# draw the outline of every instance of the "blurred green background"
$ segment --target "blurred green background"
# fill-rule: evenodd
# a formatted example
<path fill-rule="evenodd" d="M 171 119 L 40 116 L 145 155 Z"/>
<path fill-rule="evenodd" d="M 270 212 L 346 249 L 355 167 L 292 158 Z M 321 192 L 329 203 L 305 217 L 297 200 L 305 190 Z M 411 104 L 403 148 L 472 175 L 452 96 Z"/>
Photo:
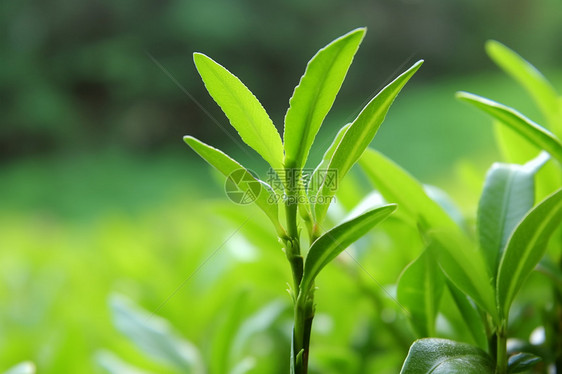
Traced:
<path fill-rule="evenodd" d="M 274 300 L 290 303 L 285 291 L 289 273 L 275 239 L 252 209 L 230 206 L 214 173 L 181 142 L 187 133 L 221 148 L 258 172 L 266 169 L 255 154 L 237 147 L 236 133 L 207 93 L 191 61 L 194 50 L 208 54 L 238 76 L 260 100 L 281 132 L 288 100 L 308 61 L 319 48 L 353 28 L 367 25 L 368 33 L 314 147 L 313 158 L 318 159 L 336 131 L 355 116 L 368 99 L 406 67 L 421 57 L 427 61 L 397 100 L 373 144 L 425 182 L 440 185 L 464 208 L 474 205 L 485 170 L 498 156 L 488 118 L 453 99 L 455 90 L 471 91 L 514 106 L 539 123 L 542 119 L 519 87 L 499 72 L 485 56 L 483 45 L 488 38 L 507 44 L 542 70 L 557 88 L 562 86 L 562 3 L 558 0 L 468 0 L 286 1 L 282 2 L 210 0 L 45 2 L 25 0 L 0 4 L 0 266 L 0 372 L 23 360 L 35 361 L 41 373 L 104 373 L 95 362 L 99 349 L 111 349 L 128 362 L 159 372 L 174 372 L 145 358 L 112 325 L 107 301 L 110 294 L 119 292 L 170 320 L 180 334 L 200 348 L 207 361 L 226 344 L 223 327 L 243 320 Z M 376 295 L 376 308 L 369 301 L 374 297 L 358 289 L 345 273 L 334 267 L 322 288 L 330 291 L 318 296 L 322 312 L 315 335 L 322 336 L 312 368 L 324 373 L 335 372 L 395 372 L 407 349 L 388 332 L 373 343 L 374 315 L 394 321 L 399 310 L 376 284 L 368 285 Z M 280 317 L 270 331 L 247 348 L 262 358 L 255 372 L 284 372 L 287 336 L 287 318 Z M 390 256 L 391 267 L 374 260 L 371 267 L 379 282 L 392 286 L 402 267 L 416 255 L 412 250 Z"/>

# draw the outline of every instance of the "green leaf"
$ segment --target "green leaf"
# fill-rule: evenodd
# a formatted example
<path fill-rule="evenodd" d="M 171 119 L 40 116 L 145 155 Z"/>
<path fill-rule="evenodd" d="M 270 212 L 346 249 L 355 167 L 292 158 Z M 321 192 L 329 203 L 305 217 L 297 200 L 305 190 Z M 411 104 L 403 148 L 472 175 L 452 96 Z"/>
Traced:
<path fill-rule="evenodd" d="M 541 273 L 548 277 L 554 285 L 558 288 L 558 292 L 562 294 L 562 270 L 553 260 L 548 257 L 550 256 L 546 256 L 538 263 L 536 270 Z"/>
<path fill-rule="evenodd" d="M 452 219 L 439 204 L 430 198 L 421 183 L 387 158 L 374 150 L 368 149 L 360 160 L 360 165 L 387 201 L 395 202 L 400 206 L 400 210 L 406 212 L 412 219 L 414 224 L 418 226 L 438 244 L 434 248 L 440 264 L 447 277 L 453 281 L 458 288 L 470 295 L 477 304 L 492 315 L 497 317 L 494 299 L 494 292 L 488 277 L 486 265 L 480 253 L 473 248 L 472 244 Z"/>
<path fill-rule="evenodd" d="M 554 135 L 544 128 L 527 118 L 517 111 L 511 108 L 491 100 L 472 94 L 464 92 L 458 92 L 456 96 L 461 100 L 469 103 L 475 106 L 511 128 L 530 142 L 535 145 L 540 149 L 543 149 L 562 164 L 562 145 L 559 139 Z"/>
<path fill-rule="evenodd" d="M 451 228 L 457 228 L 457 224 L 453 220 L 438 203 L 429 197 L 424 186 L 406 171 L 389 159 L 375 150 L 368 148 L 358 162 L 371 181 L 388 202 L 396 202 L 400 207 L 400 211 L 407 214 L 414 221 L 414 225 L 420 225 L 425 230 L 440 228 L 444 229 Z"/>
<path fill-rule="evenodd" d="M 36 372 L 36 368 L 34 364 L 31 362 L 27 361 L 18 364 L 7 370 L 4 374 L 35 374 Z"/>
<path fill-rule="evenodd" d="M 477 219 L 480 247 L 488 266 L 489 272 L 495 279 L 500 258 L 509 237 L 516 226 L 534 204 L 535 190 L 534 176 L 549 158 L 548 153 L 541 153 L 538 157 L 524 165 L 495 163 L 489 170 L 486 177 L 483 191 L 479 203 Z"/>
<path fill-rule="evenodd" d="M 284 143 L 285 153 L 285 167 L 301 169 L 305 164 L 314 139 L 322 123 L 332 106 L 365 33 L 366 28 L 360 28 L 352 31 L 335 40 L 322 49 L 309 61 L 306 70 L 294 92 L 285 119 Z"/>
<path fill-rule="evenodd" d="M 196 347 L 189 342 L 179 337 L 166 320 L 141 309 L 131 301 L 122 296 L 114 295 L 110 299 L 110 305 L 113 317 L 113 321 L 118 330 L 129 338 L 139 349 L 152 358 L 186 373 L 205 373 L 204 366 L 199 352 Z"/>
<path fill-rule="evenodd" d="M 321 185 L 323 184 L 330 161 L 335 151 L 352 123 L 348 123 L 339 130 L 335 137 L 333 141 L 324 154 L 322 159 L 318 166 L 314 170 L 310 178 L 308 189 L 308 196 L 316 196 Z"/>
<path fill-rule="evenodd" d="M 301 292 L 308 293 L 316 277 L 322 269 L 342 252 L 351 244 L 364 235 L 371 229 L 390 215 L 396 208 L 396 204 L 391 204 L 366 212 L 359 216 L 341 224 L 328 231 L 319 238 L 312 244 L 305 260 L 303 278 L 300 286 Z"/>
<path fill-rule="evenodd" d="M 435 321 L 444 287 L 444 278 L 438 264 L 429 251 L 425 250 L 418 258 L 408 265 L 399 278 L 397 289 L 397 297 L 399 302 L 409 311 L 412 323 L 419 336 L 424 337 L 435 336 Z"/>
<path fill-rule="evenodd" d="M 248 178 L 253 178 L 253 181 L 259 182 L 261 187 L 257 196 L 253 202 L 268 216 L 274 225 L 280 236 L 284 231 L 279 222 L 278 213 L 278 206 L 276 202 L 276 196 L 271 187 L 264 182 L 255 178 L 240 164 L 221 151 L 198 140 L 190 136 L 185 136 L 184 141 L 205 160 L 228 178 L 234 172 L 241 170 L 246 170 Z M 238 187 L 243 191 L 247 189 L 247 181 L 243 180 L 231 179 L 235 182 L 239 182 Z"/>
<path fill-rule="evenodd" d="M 533 354 L 522 352 L 524 353 L 519 353 L 509 357 L 508 362 L 508 373 L 511 374 L 517 373 L 524 372 L 529 370 L 541 361 L 542 361 L 542 358 Z"/>
<path fill-rule="evenodd" d="M 482 349 L 488 351 L 488 341 L 482 319 L 481 315 L 477 309 L 464 293 L 459 290 L 451 281 L 447 281 L 447 286 L 457 308 L 464 321 L 464 325 L 467 326 L 471 336 L 476 344 Z"/>
<path fill-rule="evenodd" d="M 280 136 L 272 121 L 258 100 L 238 78 L 222 66 L 203 54 L 194 52 L 194 61 L 198 71 L 202 78 L 208 91 L 215 101 L 219 105 L 230 121 L 231 125 L 237 130 L 243 141 L 256 151 L 270 164 L 273 169 L 283 169 L 283 147 Z"/>
<path fill-rule="evenodd" d="M 480 349 L 469 344 L 443 339 L 428 338 L 415 341 L 410 348 L 408 355 L 401 370 L 401 374 L 493 374 L 495 369 L 494 361 L 487 353 Z"/>
<path fill-rule="evenodd" d="M 431 247 L 436 255 L 441 268 L 454 285 L 473 299 L 475 303 L 490 314 L 495 322 L 499 321 L 499 315 L 496 307 L 494 290 L 490 282 L 486 264 L 481 254 L 469 240 L 458 230 L 436 230 L 430 232 L 429 236 L 434 241 L 435 245 Z"/>
<path fill-rule="evenodd" d="M 549 124 L 554 125 L 560 120 L 560 108 L 558 102 L 558 96 L 555 90 L 545 77 L 531 64 L 515 52 L 501 43 L 494 40 L 489 40 L 486 44 L 486 50 L 490 58 L 502 69 L 522 85 L 526 89 L 542 112 Z"/>
<path fill-rule="evenodd" d="M 533 208 L 517 226 L 509 240 L 500 262 L 497 280 L 497 294 L 499 307 L 503 317 L 507 318 L 511 304 L 526 278 L 539 262 L 546 251 L 549 239 L 562 221 L 562 188 Z"/>
<path fill-rule="evenodd" d="M 424 60 L 420 60 L 385 87 L 365 106 L 349 128 L 345 133 L 339 145 L 336 149 L 330 161 L 328 168 L 337 171 L 337 178 L 339 184 L 346 174 L 359 159 L 374 137 L 385 118 L 390 107 L 401 90 L 422 64 Z M 332 184 L 324 183 L 317 194 L 325 203 L 315 205 L 316 216 L 317 222 L 322 222 L 324 218 L 329 205 L 330 199 L 335 193 L 337 186 Z"/>

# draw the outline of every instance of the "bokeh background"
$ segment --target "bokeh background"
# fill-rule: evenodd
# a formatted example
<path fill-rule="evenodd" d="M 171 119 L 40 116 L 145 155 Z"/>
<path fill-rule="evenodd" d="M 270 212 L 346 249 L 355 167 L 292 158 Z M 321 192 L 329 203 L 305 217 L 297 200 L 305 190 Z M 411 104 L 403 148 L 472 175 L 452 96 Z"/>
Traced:
<path fill-rule="evenodd" d="M 401 71 L 422 57 L 426 62 L 397 100 L 373 144 L 423 181 L 441 186 L 463 209 L 474 205 L 479 190 L 470 189 L 498 156 L 489 119 L 454 99 L 455 90 L 473 91 L 513 106 L 538 122 L 542 120 L 521 89 L 493 65 L 484 52 L 484 41 L 494 38 L 508 45 L 541 69 L 557 88 L 562 86 L 562 3 L 558 0 L 465 0 L 287 1 L 225 0 L 111 1 L 20 0 L 0 3 L 0 371 L 26 359 L 36 362 L 40 373 L 104 373 L 98 359 L 100 349 L 110 349 L 127 361 L 158 373 L 174 371 L 145 357 L 113 327 L 107 300 L 112 293 L 124 294 L 147 309 L 165 317 L 211 361 L 226 343 L 221 340 L 235 313 L 241 321 L 272 301 L 290 302 L 284 290 L 289 276 L 283 256 L 266 226 L 250 208 L 231 207 L 222 190 L 222 182 L 181 140 L 187 133 L 223 149 L 259 173 L 266 169 L 254 152 L 241 149 L 229 136 L 238 137 L 206 91 L 192 63 L 192 52 L 199 51 L 209 55 L 240 77 L 260 100 L 281 132 L 289 98 L 309 59 L 326 43 L 354 28 L 367 25 L 368 33 L 312 151 L 315 162 L 339 127 L 353 119 L 364 103 Z M 396 313 L 392 308 L 366 306 L 365 298 L 340 270 L 332 269 L 330 295 L 318 296 L 328 311 L 319 321 L 317 334 L 325 334 L 316 365 L 349 356 L 349 347 L 361 352 L 352 342 L 368 341 L 369 316 Z M 287 321 L 280 317 L 268 345 L 258 340 L 252 348 L 279 367 L 272 349 L 285 354 Z M 374 343 L 376 354 L 387 359 L 375 372 L 392 371 L 403 358 L 403 350 L 384 355 L 385 346 L 401 346 L 381 340 Z M 376 273 L 382 284 L 393 284 L 406 254 L 394 271 Z M 348 303 L 360 319 L 353 320 L 345 307 Z M 387 303 L 381 289 L 377 300 Z"/>

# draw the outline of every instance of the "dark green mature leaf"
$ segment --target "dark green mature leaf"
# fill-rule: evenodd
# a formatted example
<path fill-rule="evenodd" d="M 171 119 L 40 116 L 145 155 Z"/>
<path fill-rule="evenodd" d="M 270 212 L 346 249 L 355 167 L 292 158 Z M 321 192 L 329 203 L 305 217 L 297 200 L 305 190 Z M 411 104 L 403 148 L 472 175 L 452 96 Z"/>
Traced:
<path fill-rule="evenodd" d="M 529 93 L 545 117 L 548 123 L 552 125 L 557 125 L 560 118 L 560 106 L 558 100 L 558 96 L 555 90 L 545 77 L 531 64 L 515 52 L 501 43 L 494 40 L 489 40 L 485 45 L 488 55 L 497 65 L 521 84 Z"/>
<path fill-rule="evenodd" d="M 194 53 L 194 61 L 198 71 L 202 78 L 209 93 L 221 108 L 240 135 L 243 141 L 256 151 L 270 164 L 273 169 L 283 169 L 283 147 L 279 133 L 263 107 L 257 99 L 250 91 L 238 78 L 212 59 L 201 53 Z"/>
<path fill-rule="evenodd" d="M 285 167 L 290 168 L 301 168 L 305 165 L 307 157 L 315 137 L 324 119 L 331 108 L 343 82 L 356 52 L 366 32 L 366 28 L 360 28 L 352 31 L 335 40 L 319 51 L 308 63 L 306 70 L 292 96 L 285 120 L 284 142 L 285 154 Z"/>
<path fill-rule="evenodd" d="M 533 354 L 529 353 L 519 353 L 512 356 L 508 359 L 508 373 L 513 374 L 527 371 L 533 367 L 541 361 L 542 361 L 542 358 Z"/>
<path fill-rule="evenodd" d="M 143 310 L 137 306 L 131 301 L 121 296 L 113 295 L 110 300 L 110 305 L 115 326 L 144 352 L 152 358 L 187 373 L 204 373 L 204 366 L 199 352 L 196 347 L 189 342 L 179 337 L 166 320 L 160 317 L 151 314 Z"/>
<path fill-rule="evenodd" d="M 190 136 L 185 136 L 184 141 L 207 162 L 227 177 L 237 170 L 247 170 L 240 164 L 221 151 L 198 140 Z M 279 235 L 284 233 L 278 218 L 278 208 L 275 194 L 271 188 L 264 182 L 254 178 L 255 181 L 261 184 L 260 192 L 254 202 L 270 219 L 276 228 Z M 239 188 L 243 189 L 247 188 L 241 183 L 247 183 L 241 179 Z"/>
<path fill-rule="evenodd" d="M 479 204 L 477 217 L 480 247 L 488 266 L 489 273 L 495 278 L 500 258 L 509 237 L 516 226 L 534 204 L 535 190 L 534 176 L 549 158 L 548 153 L 541 153 L 538 157 L 524 165 L 494 163 L 488 172 Z"/>
<path fill-rule="evenodd" d="M 371 229 L 390 215 L 396 208 L 396 204 L 391 204 L 366 212 L 359 216 L 341 224 L 328 231 L 314 242 L 311 246 L 305 261 L 303 278 L 300 286 L 301 292 L 308 293 L 316 277 L 322 269 L 342 252 L 351 244 L 367 233 Z"/>
<path fill-rule="evenodd" d="M 547 130 L 521 114 L 517 111 L 511 108 L 491 100 L 472 94 L 464 92 L 458 92 L 456 96 L 461 100 L 469 103 L 489 114 L 502 123 L 510 127 L 540 149 L 543 149 L 562 164 L 562 145 L 559 139 Z"/>
<path fill-rule="evenodd" d="M 498 305 L 503 318 L 507 318 L 511 304 L 515 296 L 530 273 L 539 262 L 545 253 L 549 239 L 562 221 L 562 188 L 532 209 L 518 225 L 509 240 L 500 262 L 497 280 L 497 291 Z"/>
<path fill-rule="evenodd" d="M 429 338 L 415 341 L 410 348 L 408 355 L 401 370 L 400 374 L 493 374 L 495 369 L 494 361 L 487 353 L 480 349 L 471 345 L 444 339 Z"/>
<path fill-rule="evenodd" d="M 328 168 L 337 171 L 338 182 L 340 182 L 351 168 L 359 159 L 374 137 L 396 97 L 407 82 L 422 65 L 423 60 L 420 60 L 385 87 L 366 105 L 347 131 L 345 133 L 339 145 L 336 149 L 330 161 Z M 335 193 L 337 185 L 324 183 L 317 194 L 322 197 L 325 203 L 315 205 L 315 217 L 318 222 L 322 222 L 328 208 L 330 199 Z"/>
<path fill-rule="evenodd" d="M 377 151 L 372 149 L 368 148 L 360 159 L 359 164 L 372 182 L 385 198 L 388 202 L 396 202 L 400 207 L 400 211 L 405 213 L 412 218 L 414 225 L 420 225 L 425 230 L 440 228 L 446 229 L 458 227 L 454 221 L 437 202 L 429 197 L 424 186 L 406 171 L 389 159 Z"/>
<path fill-rule="evenodd" d="M 409 312 L 414 327 L 419 336 L 424 337 L 435 336 L 435 321 L 444 287 L 444 278 L 436 260 L 429 251 L 426 250 L 404 270 L 399 279 L 397 289 L 397 296 L 398 300 Z"/>

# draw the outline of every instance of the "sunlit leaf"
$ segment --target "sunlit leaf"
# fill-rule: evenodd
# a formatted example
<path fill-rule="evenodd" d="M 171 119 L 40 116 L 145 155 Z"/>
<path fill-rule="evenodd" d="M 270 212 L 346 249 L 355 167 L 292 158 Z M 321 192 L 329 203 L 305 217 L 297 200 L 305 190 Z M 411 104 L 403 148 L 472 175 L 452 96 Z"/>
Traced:
<path fill-rule="evenodd" d="M 351 244 L 364 235 L 377 224 L 384 220 L 396 209 L 396 205 L 391 204 L 367 212 L 328 231 L 314 242 L 311 246 L 306 258 L 304 266 L 304 275 L 300 286 L 302 292 L 308 293 L 316 277 L 322 269 L 342 252 Z"/>
<path fill-rule="evenodd" d="M 500 311 L 506 319 L 509 312 L 509 308 L 515 296 L 530 273 L 539 262 L 546 251 L 548 242 L 550 238 L 562 221 L 562 188 L 548 197 L 531 210 L 519 224 L 509 239 L 499 265 L 497 281 L 497 294 Z"/>
<path fill-rule="evenodd" d="M 270 164 L 272 168 L 280 170 L 283 166 L 283 147 L 279 133 L 263 107 L 257 99 L 239 79 L 222 66 L 203 54 L 194 52 L 194 61 L 198 71 L 202 78 L 208 91 L 229 119 L 231 124 L 239 133 L 243 141 L 256 151 Z"/>
<path fill-rule="evenodd" d="M 278 206 L 276 202 L 276 196 L 272 189 L 266 183 L 255 178 L 240 164 L 221 151 L 202 142 L 197 139 L 190 136 L 185 136 L 184 141 L 196 152 L 211 165 L 228 178 L 233 173 L 242 170 L 247 171 L 244 175 L 248 178 L 238 180 L 233 179 L 234 182 L 238 182 L 241 190 L 251 192 L 248 188 L 248 179 L 256 183 L 260 183 L 259 193 L 253 197 L 254 202 L 270 219 L 276 228 L 278 233 L 281 234 L 283 230 L 279 222 L 278 213 Z"/>
<path fill-rule="evenodd" d="M 495 369 L 494 361 L 487 353 L 480 349 L 469 344 L 443 339 L 428 338 L 415 341 L 410 348 L 408 355 L 401 370 L 400 374 L 493 374 Z"/>
<path fill-rule="evenodd" d="M 331 108 L 338 92 L 343 82 L 356 52 L 364 36 L 366 29 L 359 28 L 335 40 L 319 51 L 308 63 L 306 70 L 294 92 L 285 119 L 284 143 L 285 153 L 285 168 L 301 168 L 305 165 L 307 157 L 315 137 L 324 119 Z"/>
<path fill-rule="evenodd" d="M 535 188 L 534 178 L 536 173 L 549 158 L 548 154 L 542 153 L 537 158 L 523 165 L 495 163 L 489 170 L 486 177 L 483 191 L 480 199 L 478 211 L 478 227 L 480 247 L 488 266 L 489 273 L 495 278 L 500 258 L 509 237 L 516 226 L 534 204 Z"/>
<path fill-rule="evenodd" d="M 351 168 L 359 159 L 367 147 L 373 139 L 396 97 L 407 82 L 421 66 L 423 62 L 420 60 L 385 87 L 366 105 L 347 131 L 345 133 L 339 145 L 336 149 L 330 161 L 328 168 L 337 171 L 337 178 L 340 182 Z M 315 217 L 318 222 L 322 222 L 324 218 L 329 205 L 330 199 L 335 193 L 337 186 L 330 183 L 325 183 L 319 188 L 318 196 L 323 198 L 324 204 L 315 204 Z"/>
<path fill-rule="evenodd" d="M 553 134 L 544 128 L 527 118 L 517 111 L 511 108 L 491 100 L 472 94 L 464 92 L 458 92 L 456 96 L 461 100 L 470 103 L 493 117 L 505 125 L 508 126 L 540 149 L 543 149 L 562 164 L 562 145 L 559 139 Z"/>
<path fill-rule="evenodd" d="M 548 123 L 553 126 L 556 125 L 561 126 L 557 123 L 560 119 L 560 107 L 558 101 L 558 96 L 555 90 L 545 77 L 531 64 L 514 51 L 497 41 L 493 40 L 489 40 L 486 44 L 486 50 L 491 59 L 502 69 L 520 83 L 529 93 L 545 117 Z"/>
<path fill-rule="evenodd" d="M 180 337 L 172 328 L 166 320 L 141 309 L 132 302 L 122 296 L 115 295 L 110 298 L 110 304 L 114 323 L 118 330 L 125 335 L 141 350 L 151 358 L 187 373 L 200 374 L 204 373 L 204 366 L 199 352 L 194 345 Z"/>
<path fill-rule="evenodd" d="M 436 260 L 429 251 L 425 251 L 404 270 L 399 279 L 397 289 L 397 296 L 399 303 L 409 311 L 412 323 L 415 329 L 420 337 L 427 337 L 435 335 L 435 321 L 444 287 L 444 278 Z"/>

